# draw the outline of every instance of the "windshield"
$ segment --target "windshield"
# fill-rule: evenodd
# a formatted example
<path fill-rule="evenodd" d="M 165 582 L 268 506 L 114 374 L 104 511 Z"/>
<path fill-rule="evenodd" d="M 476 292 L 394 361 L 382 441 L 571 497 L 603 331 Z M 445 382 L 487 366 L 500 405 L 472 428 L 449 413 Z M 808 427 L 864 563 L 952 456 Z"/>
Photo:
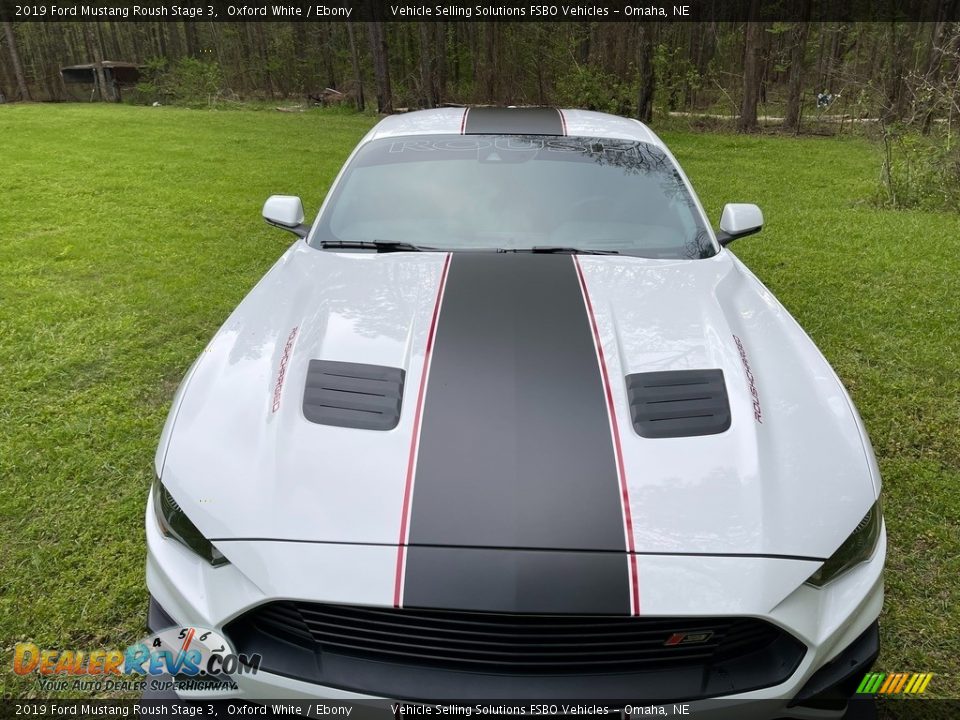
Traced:
<path fill-rule="evenodd" d="M 567 250 L 573 252 L 609 252 L 653 258 L 699 258 L 712 256 L 716 251 L 695 204 L 671 160 L 660 149 L 642 142 L 578 137 L 477 135 L 378 139 L 362 147 L 350 163 L 323 213 L 311 242 L 316 246 L 356 243 L 401 243 L 423 248 L 449 250 Z"/>

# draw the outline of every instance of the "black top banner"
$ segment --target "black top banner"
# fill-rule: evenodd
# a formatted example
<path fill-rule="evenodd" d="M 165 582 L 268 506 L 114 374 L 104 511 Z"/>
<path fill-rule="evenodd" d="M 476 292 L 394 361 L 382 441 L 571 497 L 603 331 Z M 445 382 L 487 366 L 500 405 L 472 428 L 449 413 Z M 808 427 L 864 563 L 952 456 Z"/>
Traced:
<path fill-rule="evenodd" d="M 281 0 L 274 2 L 230 0 L 39 0 L 0 0 L 0 17 L 17 22 L 85 21 L 292 22 L 442 22 L 446 21 L 573 22 L 701 22 L 706 21 L 919 22 L 960 21 L 960 0 L 569 0 L 554 3 L 549 0 L 451 1 L 421 0 Z"/>

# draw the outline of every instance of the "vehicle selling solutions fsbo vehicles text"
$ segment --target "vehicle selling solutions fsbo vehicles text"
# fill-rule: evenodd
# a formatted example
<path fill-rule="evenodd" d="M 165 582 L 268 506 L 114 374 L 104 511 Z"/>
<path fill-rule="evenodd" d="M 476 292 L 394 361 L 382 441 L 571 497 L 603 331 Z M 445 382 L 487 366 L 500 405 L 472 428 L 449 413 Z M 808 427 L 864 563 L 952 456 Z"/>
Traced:
<path fill-rule="evenodd" d="M 435 18 L 456 17 L 467 19 L 478 17 L 504 17 L 550 19 L 615 19 L 619 17 L 649 17 L 653 16 L 666 17 L 685 17 L 690 15 L 690 5 L 647 5 L 639 6 L 629 5 L 622 8 L 610 8 L 591 5 L 541 4 L 532 4 L 528 6 L 501 6 L 494 4 L 478 4 L 474 5 L 444 4 L 431 5 L 423 4 L 390 4 L 389 8 L 390 16 L 395 19 Z"/>

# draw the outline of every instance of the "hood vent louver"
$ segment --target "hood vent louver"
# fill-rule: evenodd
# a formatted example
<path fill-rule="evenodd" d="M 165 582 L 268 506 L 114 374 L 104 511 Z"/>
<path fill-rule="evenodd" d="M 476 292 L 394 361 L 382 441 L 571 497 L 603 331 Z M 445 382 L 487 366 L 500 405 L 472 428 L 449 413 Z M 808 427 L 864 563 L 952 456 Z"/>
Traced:
<path fill-rule="evenodd" d="M 626 376 L 626 382 L 632 422 L 637 433 L 644 438 L 663 438 L 686 437 L 715 434 L 723 432 L 731 426 L 731 415 L 722 369 L 705 369 L 638 373 Z"/>
<path fill-rule="evenodd" d="M 399 422 L 405 373 L 402 369 L 373 365 L 312 359 L 309 364 L 306 380 L 302 409 L 307 420 L 320 424 L 342 427 L 383 431 L 395 428 Z"/>

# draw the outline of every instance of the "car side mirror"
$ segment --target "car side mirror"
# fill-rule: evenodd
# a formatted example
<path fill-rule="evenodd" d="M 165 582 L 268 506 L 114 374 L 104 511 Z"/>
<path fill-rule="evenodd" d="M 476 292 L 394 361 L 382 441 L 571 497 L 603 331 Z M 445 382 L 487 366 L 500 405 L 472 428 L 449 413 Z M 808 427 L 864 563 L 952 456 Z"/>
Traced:
<path fill-rule="evenodd" d="M 743 237 L 759 232 L 763 226 L 764 220 L 762 212 L 757 205 L 744 203 L 729 203 L 724 206 L 720 222 L 720 229 L 717 235 L 718 240 L 722 246 L 726 246 L 734 240 Z"/>
<path fill-rule="evenodd" d="M 262 211 L 262 215 L 268 224 L 293 233 L 301 238 L 306 237 L 311 226 L 304 224 L 304 209 L 300 198 L 296 196 L 272 195 L 265 202 Z"/>

